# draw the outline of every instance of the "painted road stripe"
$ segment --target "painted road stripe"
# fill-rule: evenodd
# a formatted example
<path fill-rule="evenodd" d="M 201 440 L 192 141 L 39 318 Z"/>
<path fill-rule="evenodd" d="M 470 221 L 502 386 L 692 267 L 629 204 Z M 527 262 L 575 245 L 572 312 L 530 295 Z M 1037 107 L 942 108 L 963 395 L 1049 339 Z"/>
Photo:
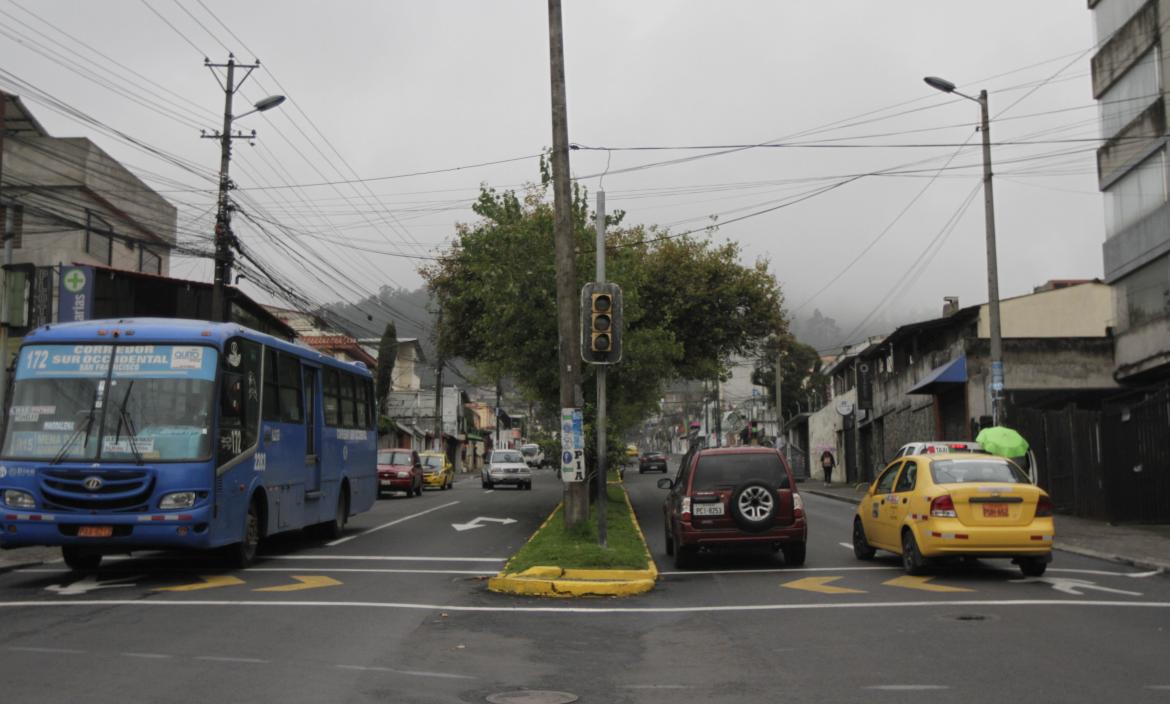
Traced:
<path fill-rule="evenodd" d="M 835 586 L 827 583 L 841 579 L 840 577 L 808 577 L 790 582 L 782 583 L 781 586 L 788 588 L 828 594 L 855 594 L 866 593 L 861 590 Z"/>
<path fill-rule="evenodd" d="M 299 583 L 256 589 L 252 591 L 261 592 L 288 592 L 327 587 L 338 586 L 342 585 L 342 582 L 326 576 L 303 576 L 294 575 L 293 578 Z"/>
<path fill-rule="evenodd" d="M 660 572 L 658 576 L 687 576 L 698 577 L 710 575 L 747 574 L 793 574 L 811 572 L 854 572 L 877 571 L 902 571 L 901 567 L 888 567 L 872 566 L 870 567 L 834 567 L 812 568 L 785 568 L 763 569 L 727 570 L 682 571 L 670 572 Z"/>
<path fill-rule="evenodd" d="M 160 592 L 187 592 L 241 585 L 245 583 L 244 580 L 231 576 L 226 575 L 202 576 L 201 582 L 176 586 L 157 588 L 152 591 Z"/>
<path fill-rule="evenodd" d="M 267 664 L 271 661 L 261 659 L 251 658 L 230 657 L 220 656 L 195 656 L 195 660 L 215 662 L 243 663 L 248 664 Z"/>
<path fill-rule="evenodd" d="M 435 678 L 469 680 L 478 678 L 471 676 L 438 672 L 397 670 L 390 668 L 375 666 L 337 665 L 336 668 L 345 670 L 382 672 L 414 676 Z"/>
<path fill-rule="evenodd" d="M 381 530 L 414 518 L 416 518 L 441 509 L 456 505 L 461 502 L 456 500 L 413 514 L 404 517 L 361 532 L 352 536 L 342 538 L 326 543 L 326 546 L 331 547 L 343 544 L 352 540 Z"/>
<path fill-rule="evenodd" d="M 949 689 L 948 686 L 941 685 L 919 684 L 907 684 L 905 685 L 877 685 L 864 687 L 863 689 L 889 691 L 918 691 L 941 690 Z"/>
<path fill-rule="evenodd" d="M 59 648 L 37 647 L 27 647 L 14 646 L 6 648 L 7 650 L 21 652 L 43 653 L 54 654 L 86 654 L 85 650 Z"/>
<path fill-rule="evenodd" d="M 144 600 L 88 599 L 78 600 L 57 599 L 0 602 L 0 609 L 29 609 L 33 608 L 133 606 L 140 607 L 226 607 L 230 606 L 249 607 L 368 609 L 391 609 L 481 613 L 615 614 L 678 614 L 682 613 L 796 611 L 811 610 L 920 608 L 939 607 L 1036 607 L 1047 606 L 1060 607 L 1081 606 L 1085 607 L 1170 609 L 1170 602 L 1148 602 L 1069 599 L 979 600 L 975 599 L 927 601 L 757 604 L 717 606 L 705 605 L 678 607 L 582 607 L 560 606 L 478 606 L 385 602 L 344 602 L 276 600 L 170 600 L 156 599 Z"/>
<path fill-rule="evenodd" d="M 883 582 L 883 584 L 896 587 L 934 592 L 945 592 L 949 593 L 960 592 L 969 592 L 974 591 L 970 589 L 933 584 L 929 583 L 934 577 L 925 577 L 905 575 L 900 577 Z"/>
<path fill-rule="evenodd" d="M 124 652 L 119 654 L 126 657 L 149 659 L 170 659 L 174 657 L 172 655 L 152 653 L 144 653 Z"/>

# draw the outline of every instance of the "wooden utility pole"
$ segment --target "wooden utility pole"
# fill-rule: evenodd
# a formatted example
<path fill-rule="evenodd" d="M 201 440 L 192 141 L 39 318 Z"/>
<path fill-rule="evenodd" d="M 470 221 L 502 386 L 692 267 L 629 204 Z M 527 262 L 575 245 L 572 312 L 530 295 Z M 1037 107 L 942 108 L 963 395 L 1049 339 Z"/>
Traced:
<path fill-rule="evenodd" d="M 577 278 L 575 269 L 573 225 L 571 215 L 571 199 L 567 113 L 561 6 L 560 0 L 548 0 L 553 147 L 551 158 L 553 175 L 555 264 L 558 323 L 559 396 L 562 409 L 580 408 L 582 404 L 580 363 Z M 571 528 L 583 524 L 588 518 L 588 491 L 585 482 L 565 482 L 563 495 L 565 526 Z"/>

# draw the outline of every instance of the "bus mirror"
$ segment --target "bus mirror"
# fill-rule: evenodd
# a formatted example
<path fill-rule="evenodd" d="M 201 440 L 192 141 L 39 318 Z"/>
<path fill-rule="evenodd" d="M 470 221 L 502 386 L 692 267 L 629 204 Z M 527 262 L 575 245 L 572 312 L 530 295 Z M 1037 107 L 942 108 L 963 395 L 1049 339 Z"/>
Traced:
<path fill-rule="evenodd" d="M 243 402 L 242 375 L 238 374 L 225 372 L 223 376 L 223 392 L 221 398 L 221 416 L 239 418 L 243 416 Z"/>

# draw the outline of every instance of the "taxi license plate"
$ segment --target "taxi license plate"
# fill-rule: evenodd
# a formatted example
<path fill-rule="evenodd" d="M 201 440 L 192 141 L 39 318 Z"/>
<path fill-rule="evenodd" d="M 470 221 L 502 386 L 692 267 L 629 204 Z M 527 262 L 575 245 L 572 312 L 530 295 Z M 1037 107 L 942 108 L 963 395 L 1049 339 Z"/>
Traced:
<path fill-rule="evenodd" d="M 112 526 L 79 526 L 78 533 L 78 537 L 87 537 L 98 538 L 111 537 L 113 532 Z"/>
<path fill-rule="evenodd" d="M 983 504 L 983 516 L 989 518 L 1005 518 L 1009 516 L 1008 504 Z"/>
<path fill-rule="evenodd" d="M 724 515 L 724 506 L 720 503 L 714 504 L 696 504 L 693 508 L 693 514 L 697 516 L 719 516 Z"/>

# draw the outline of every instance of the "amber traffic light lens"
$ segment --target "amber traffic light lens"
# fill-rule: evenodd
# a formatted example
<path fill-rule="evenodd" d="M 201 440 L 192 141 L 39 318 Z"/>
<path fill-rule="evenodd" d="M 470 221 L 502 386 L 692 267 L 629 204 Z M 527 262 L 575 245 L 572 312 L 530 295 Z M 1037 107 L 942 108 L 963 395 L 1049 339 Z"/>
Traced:
<path fill-rule="evenodd" d="M 611 327 L 611 319 L 609 315 L 595 315 L 593 319 L 593 330 L 596 332 L 608 332 Z"/>

